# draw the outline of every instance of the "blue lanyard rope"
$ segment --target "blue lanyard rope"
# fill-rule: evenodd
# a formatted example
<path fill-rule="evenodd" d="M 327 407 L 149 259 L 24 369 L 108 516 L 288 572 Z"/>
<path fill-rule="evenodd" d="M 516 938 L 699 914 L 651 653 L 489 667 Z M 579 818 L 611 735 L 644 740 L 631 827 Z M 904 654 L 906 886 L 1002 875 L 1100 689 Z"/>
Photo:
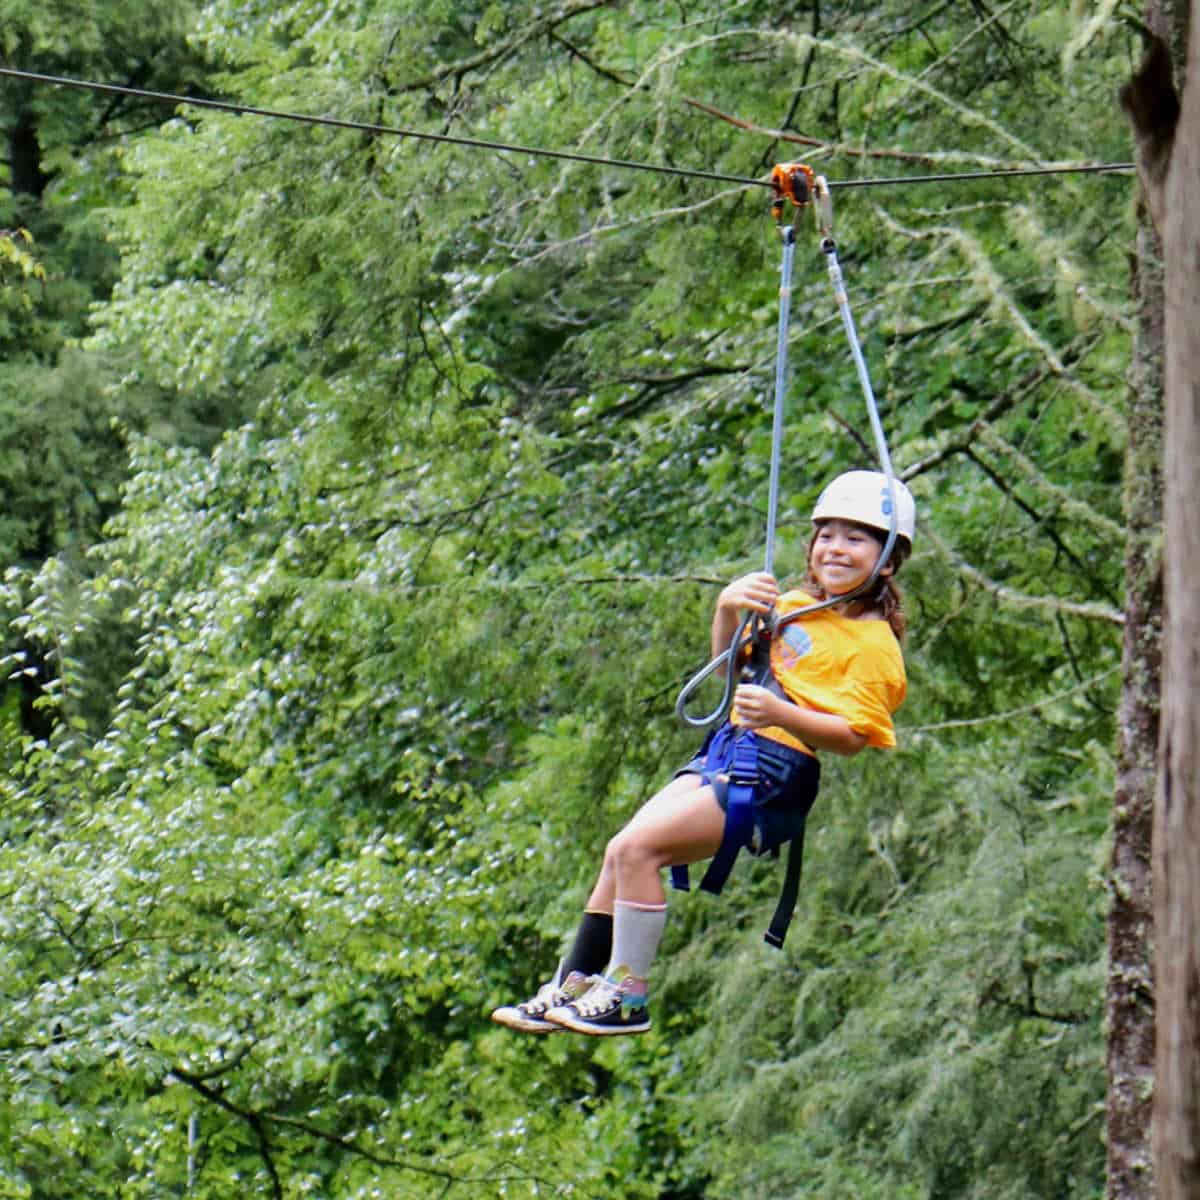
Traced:
<path fill-rule="evenodd" d="M 774 574 L 774 557 L 778 504 L 780 465 L 784 415 L 786 402 L 788 345 L 795 236 L 794 227 L 789 226 L 783 232 L 783 253 L 780 274 L 780 296 L 775 369 L 774 400 L 765 551 L 765 572 Z"/>
<path fill-rule="evenodd" d="M 898 533 L 898 508 L 894 472 L 872 385 L 849 304 L 834 241 L 827 229 L 820 245 L 827 258 L 828 271 L 866 405 L 881 470 L 885 477 L 889 504 L 889 528 L 885 542 L 869 577 L 850 593 L 826 598 L 798 608 L 783 616 L 750 614 L 739 623 L 728 648 L 709 662 L 684 685 L 676 700 L 676 713 L 686 725 L 705 729 L 721 721 L 729 711 L 737 680 L 733 667 L 747 646 L 766 643 L 782 627 L 813 612 L 852 600 L 872 587 L 892 552 Z M 773 425 L 768 496 L 765 562 L 765 572 L 773 574 L 784 414 L 787 383 L 787 361 L 795 235 L 795 225 L 782 228 L 783 247 L 777 339 Z M 693 717 L 685 710 L 693 694 L 710 675 L 726 667 L 724 692 L 716 708 L 703 717 Z M 822 198 L 825 213 L 830 213 L 827 190 Z"/>

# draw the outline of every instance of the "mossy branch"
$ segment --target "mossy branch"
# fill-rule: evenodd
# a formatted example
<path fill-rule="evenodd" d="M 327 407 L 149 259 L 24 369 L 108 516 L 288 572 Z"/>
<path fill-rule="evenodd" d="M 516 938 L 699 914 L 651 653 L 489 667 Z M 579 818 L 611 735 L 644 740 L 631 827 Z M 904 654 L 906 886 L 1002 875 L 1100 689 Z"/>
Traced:
<path fill-rule="evenodd" d="M 963 559 L 943 541 L 932 529 L 926 528 L 921 535 L 929 540 L 967 583 L 988 593 L 1004 606 L 1018 610 L 1035 611 L 1052 616 L 1059 613 L 1084 619 L 1123 626 L 1125 622 L 1124 614 L 1114 607 L 1098 603 L 1073 601 L 1062 597 L 1024 593 L 993 580 Z"/>

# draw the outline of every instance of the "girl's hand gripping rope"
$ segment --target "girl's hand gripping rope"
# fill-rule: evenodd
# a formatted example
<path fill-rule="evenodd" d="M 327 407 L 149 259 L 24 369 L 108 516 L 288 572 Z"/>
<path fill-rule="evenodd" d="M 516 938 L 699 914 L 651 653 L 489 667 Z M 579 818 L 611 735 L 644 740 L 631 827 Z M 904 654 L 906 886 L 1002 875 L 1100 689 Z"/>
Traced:
<path fill-rule="evenodd" d="M 767 688 L 747 683 L 742 683 L 736 688 L 733 699 L 733 710 L 739 723 L 753 729 L 759 729 L 774 726 L 780 726 L 787 716 L 787 708 L 796 707 L 781 699 Z"/>
<path fill-rule="evenodd" d="M 744 610 L 766 614 L 772 610 L 780 594 L 778 583 L 773 575 L 764 571 L 750 573 L 737 579 L 725 587 L 721 593 L 718 602 L 719 607 L 733 613 L 737 613 Z"/>
<path fill-rule="evenodd" d="M 720 594 L 715 608 L 711 632 L 712 666 L 720 659 L 719 673 L 727 676 L 731 668 L 735 673 L 745 662 L 744 653 L 755 644 L 760 625 L 770 627 L 774 606 L 780 595 L 779 585 L 773 574 L 765 570 L 742 576 L 726 586 Z M 727 693 L 725 705 L 731 696 Z"/>

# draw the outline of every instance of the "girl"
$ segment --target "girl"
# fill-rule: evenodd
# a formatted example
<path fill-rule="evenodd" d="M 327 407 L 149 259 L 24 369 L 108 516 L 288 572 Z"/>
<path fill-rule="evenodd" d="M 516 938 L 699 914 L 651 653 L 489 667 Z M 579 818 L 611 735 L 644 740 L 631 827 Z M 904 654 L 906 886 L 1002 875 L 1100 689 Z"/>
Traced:
<path fill-rule="evenodd" d="M 851 756 L 868 746 L 895 746 L 892 716 L 905 697 L 906 679 L 899 643 L 905 623 L 893 575 L 911 551 L 915 522 L 914 500 L 904 484 L 893 480 L 898 532 L 891 554 L 868 593 L 799 618 L 777 630 L 770 647 L 771 678 L 765 686 L 741 682 L 736 689 L 729 721 L 610 841 L 573 944 L 556 973 L 530 1000 L 493 1011 L 494 1021 L 531 1034 L 569 1030 L 591 1035 L 638 1034 L 650 1029 L 647 979 L 667 919 L 661 868 L 709 859 L 720 849 L 726 822 L 729 757 L 714 761 L 714 748 L 752 738 L 757 757 L 750 850 L 760 855 L 799 835 L 817 792 L 819 750 Z M 887 478 L 878 472 L 854 471 L 838 476 L 822 493 L 812 514 L 814 529 L 808 548 L 806 588 L 781 595 L 773 575 L 751 572 L 729 584 L 719 595 L 712 626 L 713 657 L 725 652 L 745 612 L 786 614 L 815 600 L 848 595 L 871 575 L 891 524 Z"/>

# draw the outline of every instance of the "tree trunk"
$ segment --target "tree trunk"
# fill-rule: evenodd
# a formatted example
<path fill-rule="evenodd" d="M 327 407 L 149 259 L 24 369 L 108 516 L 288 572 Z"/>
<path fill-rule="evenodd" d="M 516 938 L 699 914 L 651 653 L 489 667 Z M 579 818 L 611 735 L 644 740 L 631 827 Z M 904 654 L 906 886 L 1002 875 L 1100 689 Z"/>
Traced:
<path fill-rule="evenodd" d="M 1200 31 L 1200 5 L 1194 5 L 1189 32 L 1189 47 L 1182 103 L 1167 179 L 1162 233 L 1165 256 L 1166 423 L 1165 500 L 1166 657 L 1158 807 L 1155 825 L 1155 862 L 1158 1017 L 1156 1043 L 1155 1159 L 1162 1200 L 1200 1200 L 1200 595 L 1196 594 L 1200 547 Z"/>
<path fill-rule="evenodd" d="M 11 190 L 19 202 L 22 196 L 33 196 L 40 199 L 46 189 L 48 178 L 42 170 L 41 153 L 35 118 L 31 107 L 25 103 L 20 103 L 8 139 Z"/>
<path fill-rule="evenodd" d="M 1160 709 L 1162 602 L 1161 555 L 1164 295 L 1161 245 L 1147 215 L 1139 230 L 1133 271 L 1136 322 L 1125 472 L 1126 555 L 1123 679 L 1118 725 L 1118 765 L 1114 805 L 1114 838 L 1111 867 L 1112 901 L 1108 918 L 1108 974 L 1106 991 L 1108 1200 L 1154 1200 L 1154 1184 L 1150 1138 L 1154 1054 L 1152 835 Z"/>
<path fill-rule="evenodd" d="M 1163 244 L 1165 317 L 1164 569 L 1165 591 L 1164 666 L 1158 790 L 1153 834 L 1156 1030 L 1153 1149 L 1159 1200 L 1200 1200 L 1200 704 L 1200 597 L 1196 585 L 1200 560 L 1200 290 L 1200 5 L 1187 5 L 1187 53 L 1181 102 L 1172 83 L 1169 48 L 1158 38 L 1144 67 L 1122 94 L 1134 126 L 1140 175 Z"/>

